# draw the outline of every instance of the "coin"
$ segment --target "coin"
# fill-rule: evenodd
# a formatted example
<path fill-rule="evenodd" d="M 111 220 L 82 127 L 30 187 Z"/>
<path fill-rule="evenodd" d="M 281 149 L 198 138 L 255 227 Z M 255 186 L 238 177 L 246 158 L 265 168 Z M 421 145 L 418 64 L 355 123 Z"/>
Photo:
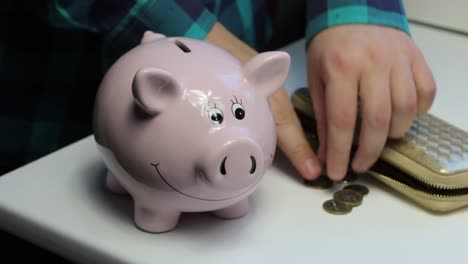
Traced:
<path fill-rule="evenodd" d="M 311 118 L 313 118 L 314 114 L 313 112 L 312 99 L 310 95 L 309 89 L 306 87 L 302 87 L 295 90 L 291 96 L 291 100 L 293 105 L 296 110 Z"/>
<path fill-rule="evenodd" d="M 303 129 L 306 133 L 308 133 L 317 134 L 316 129 L 316 124 L 315 120 L 306 116 L 300 112 L 296 111 L 296 114 Z"/>
<path fill-rule="evenodd" d="M 306 116 L 300 112 L 297 112 L 296 110 L 296 114 L 299 120 L 301 126 L 306 134 L 310 134 L 316 136 L 317 136 L 317 128 L 315 120 Z"/>
<path fill-rule="evenodd" d="M 318 138 L 315 134 L 307 133 L 305 135 L 308 142 L 314 151 L 315 152 L 317 152 L 319 147 L 319 143 Z"/>
<path fill-rule="evenodd" d="M 346 186 L 342 189 L 347 190 L 352 190 L 364 196 L 365 195 L 369 193 L 369 189 L 366 187 L 362 185 L 358 184 L 351 184 Z"/>
<path fill-rule="evenodd" d="M 350 169 L 347 172 L 347 173 L 343 179 L 344 182 L 352 182 L 357 180 L 358 179 L 358 175 Z"/>
<path fill-rule="evenodd" d="M 323 209 L 329 213 L 339 215 L 343 215 L 351 212 L 352 211 L 352 207 L 350 206 L 335 200 L 328 200 L 323 203 Z"/>
<path fill-rule="evenodd" d="M 355 206 L 359 206 L 362 202 L 364 196 L 355 191 L 347 189 L 344 190 L 342 190 L 335 192 L 333 196 L 334 200 L 338 201 L 347 205 L 355 207 Z"/>
<path fill-rule="evenodd" d="M 327 189 L 332 187 L 333 185 L 333 181 L 332 181 L 324 174 L 323 174 L 314 180 L 304 180 L 305 185 L 316 189 Z"/>

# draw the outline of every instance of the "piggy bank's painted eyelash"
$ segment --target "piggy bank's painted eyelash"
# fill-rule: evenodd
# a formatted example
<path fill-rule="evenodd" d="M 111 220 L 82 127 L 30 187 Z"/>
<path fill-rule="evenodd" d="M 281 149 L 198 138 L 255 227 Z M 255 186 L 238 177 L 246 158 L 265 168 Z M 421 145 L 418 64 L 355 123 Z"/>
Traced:
<path fill-rule="evenodd" d="M 239 103 L 237 104 L 244 105 L 242 103 L 242 99 L 240 99 L 240 102 L 236 96 L 232 96 L 234 97 L 234 100 L 231 99 L 230 102 L 231 100 L 232 104 L 234 104 Z"/>
<path fill-rule="evenodd" d="M 236 99 L 238 98 L 234 96 L 235 101 L 231 100 L 232 103 L 231 110 L 234 116 L 239 120 L 240 120 L 244 119 L 245 115 L 245 110 L 242 104 L 242 100 L 240 100 L 240 103 L 238 99 Z"/>

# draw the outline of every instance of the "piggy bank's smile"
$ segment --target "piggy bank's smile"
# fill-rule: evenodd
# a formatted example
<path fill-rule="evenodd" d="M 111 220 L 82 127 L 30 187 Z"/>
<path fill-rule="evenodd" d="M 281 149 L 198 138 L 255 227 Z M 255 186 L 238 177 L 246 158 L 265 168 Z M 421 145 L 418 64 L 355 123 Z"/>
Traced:
<path fill-rule="evenodd" d="M 172 185 L 168 180 L 166 180 L 160 171 L 158 167 L 160 163 L 151 163 L 151 164 L 155 169 L 160 178 L 172 189 L 178 193 L 191 198 L 200 200 L 209 201 L 222 201 L 232 199 L 243 195 L 253 189 L 258 183 L 261 179 L 263 177 L 258 177 L 255 182 L 252 183 L 248 188 L 243 191 L 239 193 L 237 193 L 231 196 L 217 199 L 211 198 L 200 197 L 185 193 L 180 190 Z"/>

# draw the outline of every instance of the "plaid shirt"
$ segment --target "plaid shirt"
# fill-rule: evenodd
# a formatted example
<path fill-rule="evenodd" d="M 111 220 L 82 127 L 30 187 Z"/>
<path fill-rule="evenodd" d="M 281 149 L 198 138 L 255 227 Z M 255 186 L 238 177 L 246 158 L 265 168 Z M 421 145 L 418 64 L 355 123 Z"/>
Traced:
<path fill-rule="evenodd" d="M 170 36 L 183 36 L 201 39 L 205 37 L 217 20 L 234 34 L 258 51 L 275 49 L 294 39 L 305 37 L 308 42 L 322 30 L 341 24 L 360 23 L 376 24 L 394 27 L 410 33 L 401 0 L 312 0 L 306 1 L 228 0 L 36 0 L 24 4 L 20 1 L 5 1 L 0 12 L 0 85 L 2 92 L 0 107 L 0 175 L 92 134 L 92 113 L 95 94 L 100 81 L 107 68 L 121 55 L 138 44 L 144 31 L 150 30 Z"/>

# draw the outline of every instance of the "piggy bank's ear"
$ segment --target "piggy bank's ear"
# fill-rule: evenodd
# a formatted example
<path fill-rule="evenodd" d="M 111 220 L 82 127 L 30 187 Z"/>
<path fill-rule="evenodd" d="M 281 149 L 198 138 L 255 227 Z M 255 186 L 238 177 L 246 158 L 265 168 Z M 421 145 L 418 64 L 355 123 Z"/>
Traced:
<path fill-rule="evenodd" d="M 290 57 L 287 52 L 273 51 L 271 52 L 264 52 L 257 55 L 248 61 L 244 67 L 244 76 L 248 82 L 252 84 L 256 89 L 267 97 L 273 94 L 276 90 L 282 86 L 288 75 L 290 67 Z"/>
<path fill-rule="evenodd" d="M 145 112 L 150 115 L 154 115 L 161 112 L 181 94 L 181 86 L 174 76 L 168 72 L 158 68 L 148 67 L 139 70 L 135 75 L 132 85 L 132 92 L 137 105 Z"/>
<path fill-rule="evenodd" d="M 153 31 L 145 31 L 145 32 L 141 40 L 141 43 L 145 43 L 159 39 L 165 38 L 166 36 L 162 34 L 151 32 Z"/>

